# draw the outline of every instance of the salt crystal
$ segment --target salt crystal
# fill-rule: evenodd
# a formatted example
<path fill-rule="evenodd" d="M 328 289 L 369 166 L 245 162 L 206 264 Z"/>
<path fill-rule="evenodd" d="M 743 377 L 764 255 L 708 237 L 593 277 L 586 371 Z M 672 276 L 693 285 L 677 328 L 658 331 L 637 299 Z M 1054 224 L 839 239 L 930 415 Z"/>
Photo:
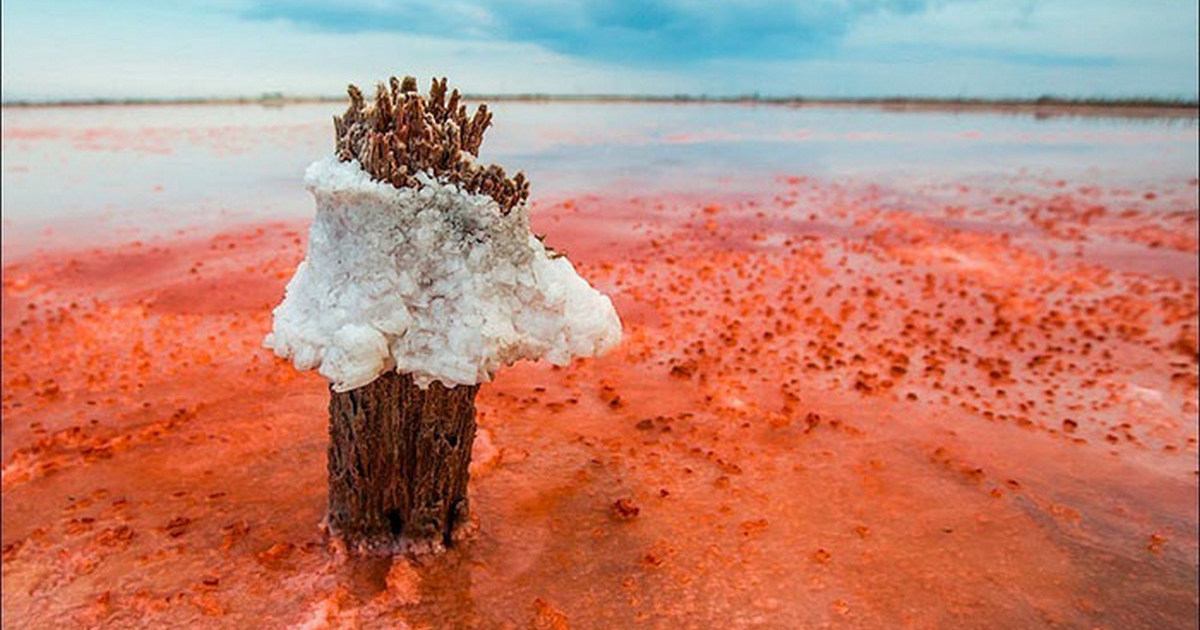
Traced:
<path fill-rule="evenodd" d="M 419 173 L 420 189 L 400 188 L 372 180 L 355 161 L 341 162 L 332 156 L 309 166 L 305 182 L 318 203 L 306 257 L 287 286 L 285 300 L 274 310 L 274 326 L 263 344 L 302 370 L 317 368 L 340 393 L 366 385 L 388 369 L 411 374 L 421 388 L 436 380 L 448 386 L 490 381 L 500 366 L 544 357 L 561 366 L 573 357 L 599 355 L 618 344 L 622 326 L 611 301 L 581 278 L 566 257 L 552 257 L 530 231 L 528 209 L 524 203 L 503 214 L 493 198 L 469 192 Z"/>

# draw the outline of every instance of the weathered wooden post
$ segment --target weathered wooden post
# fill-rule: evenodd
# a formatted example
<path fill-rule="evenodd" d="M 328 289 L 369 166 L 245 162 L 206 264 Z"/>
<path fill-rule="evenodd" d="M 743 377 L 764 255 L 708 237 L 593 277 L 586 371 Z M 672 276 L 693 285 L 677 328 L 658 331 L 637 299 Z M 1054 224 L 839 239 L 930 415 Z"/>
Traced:
<path fill-rule="evenodd" d="M 386 552 L 451 544 L 453 530 L 467 519 L 468 464 L 475 432 L 475 397 L 480 383 L 490 380 L 501 364 L 544 357 L 557 364 L 603 352 L 618 343 L 622 328 L 610 300 L 587 284 L 564 257 L 548 252 L 529 229 L 528 184 L 521 173 L 510 179 L 501 167 L 475 162 L 491 116 L 484 104 L 470 117 L 456 90 L 447 95 L 447 80 L 434 80 L 428 98 L 418 95 L 414 78 L 379 85 L 374 102 L 369 105 L 355 86 L 349 87 L 350 105 L 343 117 L 335 118 L 336 154 L 309 167 L 305 179 L 318 204 L 307 253 L 288 285 L 285 300 L 275 309 L 273 330 L 263 344 L 302 370 L 315 368 L 331 381 L 328 527 L 354 550 Z"/>

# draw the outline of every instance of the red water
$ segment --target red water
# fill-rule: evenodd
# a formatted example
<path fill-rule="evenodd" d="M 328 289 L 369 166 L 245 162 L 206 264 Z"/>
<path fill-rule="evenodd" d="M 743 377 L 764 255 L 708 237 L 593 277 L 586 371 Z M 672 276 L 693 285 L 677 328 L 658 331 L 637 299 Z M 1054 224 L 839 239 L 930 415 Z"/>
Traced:
<path fill-rule="evenodd" d="M 618 351 L 560 369 L 538 364 L 516 365 L 482 388 L 470 497 L 478 532 L 464 544 L 434 558 L 354 559 L 343 556 L 318 530 L 325 504 L 326 384 L 261 350 L 270 315 L 306 245 L 305 220 L 261 221 L 213 236 L 200 230 L 98 248 L 64 247 L 7 261 L 3 273 L 3 607 L 5 628 L 123 627 L 354 628 L 1184 628 L 1197 626 L 1197 180 L 1138 188 L 1053 180 L 990 188 L 952 179 L 910 192 L 783 172 L 753 192 L 558 194 L 535 205 L 535 229 L 616 303 L 627 332 Z"/>

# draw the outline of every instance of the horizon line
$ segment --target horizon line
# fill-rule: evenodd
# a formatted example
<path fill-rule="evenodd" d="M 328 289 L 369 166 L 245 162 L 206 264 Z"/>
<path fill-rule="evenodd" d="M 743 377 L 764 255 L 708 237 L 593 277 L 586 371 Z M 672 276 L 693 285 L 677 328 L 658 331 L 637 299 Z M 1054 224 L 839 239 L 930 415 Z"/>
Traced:
<path fill-rule="evenodd" d="M 1035 97 L 955 97 L 909 96 L 834 97 L 818 96 L 765 96 L 758 94 L 724 95 L 690 94 L 629 94 L 607 93 L 586 94 L 504 93 L 497 94 L 469 93 L 462 96 L 466 101 L 587 103 L 642 103 L 755 104 L 804 107 L 831 106 L 855 106 L 926 110 L 992 110 L 1041 115 L 1106 115 L 1148 117 L 1200 117 L 1200 101 L 1195 97 L 1069 97 L 1050 95 Z M 0 108 L 165 105 L 242 105 L 253 104 L 278 107 L 300 104 L 346 102 L 347 96 L 317 95 L 287 95 L 281 92 L 266 92 L 256 96 L 157 98 L 153 97 L 38 99 L 0 99 Z"/>

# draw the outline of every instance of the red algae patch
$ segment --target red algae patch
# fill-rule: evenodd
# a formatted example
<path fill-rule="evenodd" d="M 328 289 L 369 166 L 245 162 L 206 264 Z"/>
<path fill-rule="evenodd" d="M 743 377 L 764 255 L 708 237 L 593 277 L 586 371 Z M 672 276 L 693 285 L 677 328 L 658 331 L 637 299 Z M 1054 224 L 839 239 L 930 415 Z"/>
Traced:
<path fill-rule="evenodd" d="M 298 374 L 261 348 L 273 305 L 303 252 L 303 224 L 275 223 L 220 234 L 40 256 L 8 264 L 3 274 L 3 609 L 20 627 L 539 628 L 799 628 L 1188 627 L 1197 607 L 1197 367 L 1196 204 L 1183 195 L 1077 191 L 1067 183 L 1016 195 L 976 189 L 947 204 L 912 198 L 918 213 L 876 190 L 785 176 L 768 196 L 719 198 L 593 196 L 539 204 L 533 221 L 620 310 L 627 336 L 614 354 L 561 368 L 529 363 L 504 372 L 479 395 L 479 428 L 470 491 L 478 532 L 440 557 L 353 560 L 319 530 L 325 504 L 326 395 L 317 376 Z"/>

